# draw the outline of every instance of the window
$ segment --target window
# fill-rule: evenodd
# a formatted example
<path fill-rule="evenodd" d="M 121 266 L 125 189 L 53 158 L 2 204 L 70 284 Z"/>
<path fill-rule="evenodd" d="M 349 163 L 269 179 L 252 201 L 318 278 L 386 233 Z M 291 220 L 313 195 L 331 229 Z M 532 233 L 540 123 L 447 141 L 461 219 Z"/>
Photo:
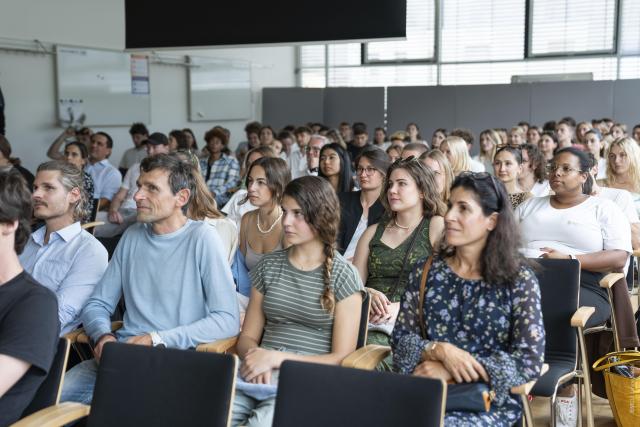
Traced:
<path fill-rule="evenodd" d="M 365 49 L 365 62 L 371 63 L 380 62 L 417 61 L 433 60 L 435 56 L 435 4 L 436 0 L 407 0 L 407 15 L 406 40 L 400 41 L 376 42 L 367 43 Z"/>
<path fill-rule="evenodd" d="M 621 26 L 619 46 L 619 51 L 621 55 L 640 54 L 640 0 L 622 0 L 622 9 L 620 15 Z"/>
<path fill-rule="evenodd" d="M 444 0 L 440 2 L 442 9 L 441 49 L 440 58 L 441 62 L 459 62 L 521 59 L 524 55 L 525 0 Z"/>
<path fill-rule="evenodd" d="M 615 53 L 615 42 L 616 0 L 532 0 L 530 10 L 530 35 L 529 56 L 540 56 L 595 53 Z"/>

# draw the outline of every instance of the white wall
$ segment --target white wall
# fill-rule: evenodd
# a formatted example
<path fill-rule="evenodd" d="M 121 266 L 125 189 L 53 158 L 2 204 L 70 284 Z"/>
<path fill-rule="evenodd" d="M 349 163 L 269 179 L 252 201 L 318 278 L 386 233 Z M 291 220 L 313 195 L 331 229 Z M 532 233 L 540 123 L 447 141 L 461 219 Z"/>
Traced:
<path fill-rule="evenodd" d="M 10 52 L 1 49 L 4 44 L 11 44 L 11 40 L 38 40 L 49 43 L 121 50 L 124 46 L 124 0 L 2 0 L 0 7 L 0 86 L 5 96 L 6 136 L 11 142 L 15 156 L 21 158 L 24 166 L 31 170 L 46 159 L 45 152 L 51 142 L 62 130 L 57 123 L 55 73 L 55 59 L 53 55 Z M 193 129 L 201 146 L 203 133 L 214 125 L 221 125 L 230 129 L 232 146 L 244 138 L 243 128 L 246 121 L 188 122 L 188 88 L 186 68 L 174 65 L 150 64 L 151 97 L 151 123 L 147 125 L 151 131 L 167 132 L 175 128 L 189 127 Z M 293 46 L 273 47 L 225 49 L 210 49 L 160 52 L 162 56 L 179 56 L 188 54 L 217 58 L 248 60 L 252 62 L 253 119 L 261 120 L 261 93 L 263 87 L 287 87 L 295 85 L 295 55 Z M 116 165 L 119 161 L 123 151 L 132 145 L 127 127 L 104 127 L 95 129 L 107 131 L 114 138 L 115 144 L 111 160 Z"/>

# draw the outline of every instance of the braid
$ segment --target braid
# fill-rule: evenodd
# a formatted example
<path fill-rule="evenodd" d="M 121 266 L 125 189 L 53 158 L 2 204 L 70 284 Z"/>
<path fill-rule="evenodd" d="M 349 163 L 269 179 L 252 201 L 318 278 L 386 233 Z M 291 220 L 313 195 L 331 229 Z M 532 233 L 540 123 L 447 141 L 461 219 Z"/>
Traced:
<path fill-rule="evenodd" d="M 331 285 L 331 275 L 334 257 L 334 250 L 333 245 L 325 243 L 324 248 L 325 259 L 323 273 L 324 289 L 321 298 L 321 306 L 332 315 L 335 307 L 335 297 Z"/>

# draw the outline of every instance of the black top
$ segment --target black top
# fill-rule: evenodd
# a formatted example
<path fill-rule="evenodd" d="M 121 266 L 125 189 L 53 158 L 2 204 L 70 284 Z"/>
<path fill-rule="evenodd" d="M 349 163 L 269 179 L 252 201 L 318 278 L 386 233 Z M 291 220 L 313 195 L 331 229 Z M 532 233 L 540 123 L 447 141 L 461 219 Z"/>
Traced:
<path fill-rule="evenodd" d="M 33 186 L 35 178 L 33 174 L 30 171 L 23 167 L 18 165 L 19 166 L 14 166 L 21 174 L 26 181 L 28 186 L 29 191 L 33 191 Z"/>
<path fill-rule="evenodd" d="M 340 254 L 344 254 L 354 234 L 360 220 L 362 216 L 363 210 L 360 199 L 361 191 L 353 192 L 338 193 L 341 209 L 341 219 L 337 242 L 337 248 Z M 369 208 L 367 222 L 367 226 L 379 223 L 384 213 L 384 208 L 379 199 Z"/>
<path fill-rule="evenodd" d="M 368 142 L 364 146 L 360 147 L 355 146 L 352 141 L 351 142 L 347 144 L 347 150 L 351 159 L 352 167 L 356 168 L 355 167 L 355 162 L 357 158 L 363 151 L 371 146 L 372 145 Z"/>
<path fill-rule="evenodd" d="M 28 362 L 31 366 L 21 379 L 0 398 L 0 427 L 11 424 L 19 419 L 23 411 L 31 401 L 47 374 L 55 355 L 60 327 L 58 317 L 58 306 L 55 294 L 35 281 L 28 273 L 23 272 L 0 287 L 0 354 L 10 356 Z"/>

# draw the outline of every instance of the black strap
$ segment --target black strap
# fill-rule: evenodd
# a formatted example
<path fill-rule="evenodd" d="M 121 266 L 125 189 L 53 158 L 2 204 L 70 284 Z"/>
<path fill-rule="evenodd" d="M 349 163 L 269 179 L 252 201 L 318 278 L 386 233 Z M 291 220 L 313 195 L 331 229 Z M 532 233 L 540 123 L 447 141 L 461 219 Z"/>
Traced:
<path fill-rule="evenodd" d="M 423 217 L 421 221 L 414 231 L 408 248 L 405 253 L 401 270 L 395 285 L 389 295 L 389 299 L 393 299 L 398 289 L 403 278 L 404 271 L 406 270 L 407 263 L 409 256 L 413 249 L 415 245 L 416 240 L 422 229 L 423 225 L 427 218 Z"/>

